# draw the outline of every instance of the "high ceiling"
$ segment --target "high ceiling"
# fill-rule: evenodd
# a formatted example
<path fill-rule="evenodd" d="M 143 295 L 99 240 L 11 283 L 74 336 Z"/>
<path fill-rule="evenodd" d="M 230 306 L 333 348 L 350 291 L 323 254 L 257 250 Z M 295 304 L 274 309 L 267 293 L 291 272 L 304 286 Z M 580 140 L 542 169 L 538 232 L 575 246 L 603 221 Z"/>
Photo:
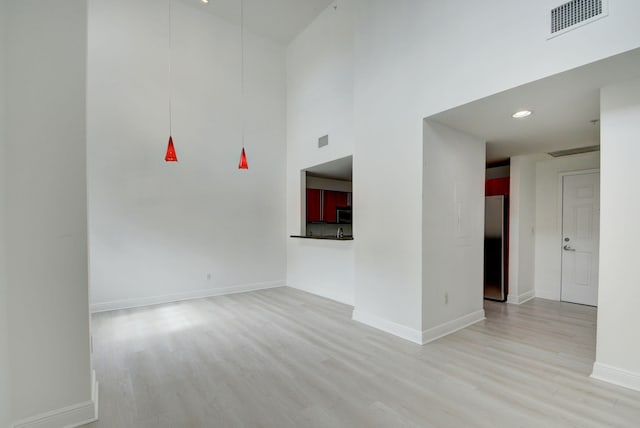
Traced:
<path fill-rule="evenodd" d="M 497 161 L 516 155 L 545 152 L 600 144 L 599 123 L 594 121 L 600 116 L 599 89 L 607 84 L 640 75 L 640 49 L 632 51 L 496 94 L 435 115 L 429 118 L 487 140 L 487 161 Z M 324 10 L 338 0 L 244 0 L 245 29 L 284 45 L 290 42 Z M 209 0 L 209 4 L 203 4 L 201 0 L 177 0 L 183 3 L 202 10 L 236 24 L 240 24 L 240 0 Z M 511 113 L 521 109 L 533 110 L 533 115 L 526 119 L 514 120 Z"/>
<path fill-rule="evenodd" d="M 307 172 L 314 176 L 348 181 L 352 181 L 353 163 L 353 156 L 347 156 L 349 157 L 342 158 L 319 165 L 314 166 L 307 169 Z"/>
<path fill-rule="evenodd" d="M 305 28 L 325 9 L 336 0 L 244 0 L 245 28 L 253 33 L 261 35 L 278 43 L 286 45 L 291 41 Z M 205 4 L 200 0 L 178 0 L 184 3 L 197 7 L 235 24 L 240 25 L 240 0 L 209 0 L 209 4 Z"/>
<path fill-rule="evenodd" d="M 640 76 L 640 48 L 623 54 L 618 55 L 531 83 L 437 114 L 429 118 L 483 139 L 487 142 L 487 162 L 498 161 L 517 155 L 548 152 L 557 150 L 598 145 L 600 141 L 599 124 L 600 110 L 599 89 L 608 84 Z M 524 119 L 512 119 L 511 114 L 522 109 L 532 110 L 534 114 Z"/>

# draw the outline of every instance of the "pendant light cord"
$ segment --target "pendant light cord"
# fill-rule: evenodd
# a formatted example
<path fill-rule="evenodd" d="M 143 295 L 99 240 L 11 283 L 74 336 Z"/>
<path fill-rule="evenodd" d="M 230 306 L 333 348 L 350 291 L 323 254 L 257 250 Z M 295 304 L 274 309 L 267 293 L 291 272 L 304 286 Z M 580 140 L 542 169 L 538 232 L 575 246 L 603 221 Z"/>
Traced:
<path fill-rule="evenodd" d="M 172 31 L 173 27 L 172 6 L 172 0 L 169 0 L 169 62 L 168 72 L 169 84 L 169 125 L 170 131 L 169 133 L 172 137 Z"/>
<path fill-rule="evenodd" d="M 241 121 L 242 143 L 243 149 L 245 145 L 245 67 L 244 60 L 245 62 L 244 53 L 244 0 L 240 0 L 241 14 L 241 21 L 240 25 L 241 37 Z"/>

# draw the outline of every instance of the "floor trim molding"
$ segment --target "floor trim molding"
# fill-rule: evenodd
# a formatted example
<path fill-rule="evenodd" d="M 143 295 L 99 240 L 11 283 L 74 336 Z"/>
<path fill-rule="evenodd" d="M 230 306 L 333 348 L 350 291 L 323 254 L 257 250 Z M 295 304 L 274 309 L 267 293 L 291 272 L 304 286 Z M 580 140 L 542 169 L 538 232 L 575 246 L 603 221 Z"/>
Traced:
<path fill-rule="evenodd" d="M 507 303 L 519 305 L 524 303 L 536 297 L 536 293 L 534 289 L 530 291 L 526 292 L 517 296 L 508 295 Z"/>
<path fill-rule="evenodd" d="M 98 403 L 99 385 L 96 379 L 95 371 L 92 371 L 92 383 L 91 400 L 48 412 L 21 420 L 12 424 L 13 428 L 76 428 L 94 422 L 98 420 Z"/>
<path fill-rule="evenodd" d="M 385 332 L 420 345 L 426 344 L 458 331 L 485 319 L 485 314 L 484 310 L 479 310 L 439 325 L 421 332 L 417 330 L 388 320 L 375 315 L 354 309 L 352 317 L 353 320 Z"/>
<path fill-rule="evenodd" d="M 91 305 L 91 313 L 95 313 L 155 305 L 202 298 L 233 294 L 275 288 L 281 287 L 285 286 L 285 280 L 274 281 L 232 286 L 220 288 L 214 288 L 163 295 L 113 301 L 109 302 L 96 303 Z"/>
<path fill-rule="evenodd" d="M 429 329 L 422 331 L 422 344 L 426 344 L 458 331 L 485 319 L 485 310 L 479 310 L 458 318 L 444 323 Z"/>
<path fill-rule="evenodd" d="M 592 378 L 620 386 L 637 391 L 640 391 L 640 374 L 632 372 L 605 364 L 597 362 L 594 362 L 593 371 L 591 375 Z"/>
<path fill-rule="evenodd" d="M 352 316 L 353 320 L 401 338 L 417 344 L 422 345 L 422 335 L 420 331 L 394 322 L 369 313 L 367 313 L 354 309 Z"/>

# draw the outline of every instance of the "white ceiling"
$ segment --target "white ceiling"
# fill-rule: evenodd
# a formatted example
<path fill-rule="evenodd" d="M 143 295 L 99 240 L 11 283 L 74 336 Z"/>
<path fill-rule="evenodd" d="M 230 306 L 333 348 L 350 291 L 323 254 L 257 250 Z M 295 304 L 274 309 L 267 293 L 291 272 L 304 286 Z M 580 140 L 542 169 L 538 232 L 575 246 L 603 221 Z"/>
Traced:
<path fill-rule="evenodd" d="M 309 168 L 307 168 L 307 171 L 314 176 L 348 181 L 352 181 L 353 159 L 352 155 Z"/>
<path fill-rule="evenodd" d="M 555 150 L 590 146 L 599 144 L 599 123 L 593 124 L 592 120 L 600 118 L 599 88 L 613 82 L 640 76 L 640 48 L 503 92 L 435 115 L 429 118 L 483 139 L 487 142 L 487 162 L 502 160 L 517 155 L 548 152 Z M 531 110 L 535 113 L 528 118 L 517 120 L 510 117 L 514 112 L 523 109 Z"/>
<path fill-rule="evenodd" d="M 244 27 L 253 33 L 263 36 L 278 43 L 286 45 L 291 41 L 305 28 L 325 9 L 336 0 L 244 0 Z M 200 0 L 179 0 L 238 25 L 240 24 L 240 0 L 209 0 L 209 4 L 205 4 Z"/>
<path fill-rule="evenodd" d="M 608 83 L 640 76 L 640 49 L 632 51 L 515 88 L 435 115 L 429 118 L 484 139 L 487 143 L 487 162 L 496 161 L 519 155 L 595 145 L 599 144 L 599 125 L 590 122 L 599 118 L 599 89 Z M 337 0 L 244 0 L 246 29 L 281 44 L 288 44 L 325 9 Z M 209 4 L 203 4 L 201 0 L 178 0 L 236 24 L 240 24 L 240 0 L 209 0 Z M 533 115 L 526 119 L 516 120 L 510 117 L 513 112 L 524 108 L 535 111 Z"/>

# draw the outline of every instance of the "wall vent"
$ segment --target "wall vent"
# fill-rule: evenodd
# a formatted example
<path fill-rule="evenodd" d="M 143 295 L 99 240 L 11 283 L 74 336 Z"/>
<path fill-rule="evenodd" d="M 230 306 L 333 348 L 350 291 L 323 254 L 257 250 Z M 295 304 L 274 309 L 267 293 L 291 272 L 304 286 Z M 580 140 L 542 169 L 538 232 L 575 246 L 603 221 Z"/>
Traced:
<path fill-rule="evenodd" d="M 551 9 L 550 16 L 550 38 L 561 34 L 604 17 L 608 15 L 607 8 L 607 0 L 572 0 Z"/>
<path fill-rule="evenodd" d="M 321 148 L 328 145 L 329 143 L 329 136 L 327 135 L 324 136 L 319 138 L 318 141 L 318 147 Z"/>
<path fill-rule="evenodd" d="M 599 151 L 601 147 L 598 145 L 563 150 L 561 150 L 547 153 L 554 157 L 560 157 L 578 154 Z"/>

